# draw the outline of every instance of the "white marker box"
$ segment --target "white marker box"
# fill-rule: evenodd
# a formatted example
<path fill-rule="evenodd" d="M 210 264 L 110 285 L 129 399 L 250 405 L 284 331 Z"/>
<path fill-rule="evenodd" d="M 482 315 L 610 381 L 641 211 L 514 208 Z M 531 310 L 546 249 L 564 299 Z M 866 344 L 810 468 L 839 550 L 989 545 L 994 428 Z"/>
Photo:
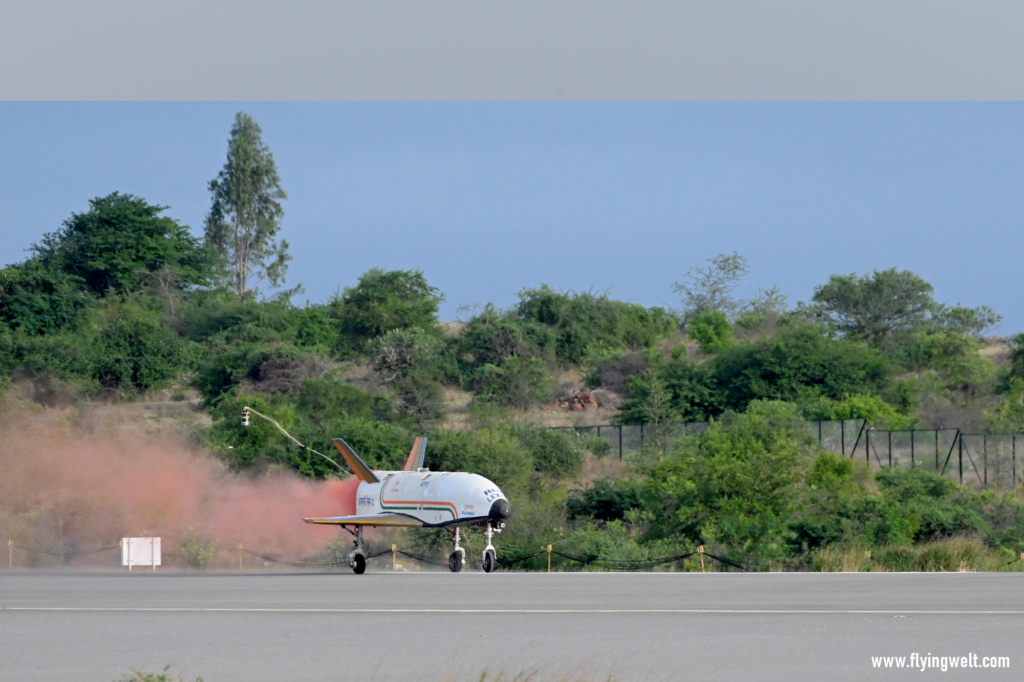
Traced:
<path fill-rule="evenodd" d="M 121 543 L 122 566 L 126 566 L 130 570 L 135 566 L 151 567 L 154 572 L 156 567 L 161 565 L 161 537 L 139 537 L 135 538 L 122 538 Z"/>

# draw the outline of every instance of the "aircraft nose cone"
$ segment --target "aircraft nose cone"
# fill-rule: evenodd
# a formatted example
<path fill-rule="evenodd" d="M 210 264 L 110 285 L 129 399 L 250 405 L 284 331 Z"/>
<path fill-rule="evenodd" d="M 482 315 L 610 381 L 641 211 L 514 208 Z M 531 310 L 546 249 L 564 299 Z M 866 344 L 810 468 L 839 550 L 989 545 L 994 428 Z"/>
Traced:
<path fill-rule="evenodd" d="M 511 513 L 510 505 L 508 503 L 506 499 L 497 499 L 492 505 L 489 514 L 490 518 L 502 521 L 508 519 Z"/>

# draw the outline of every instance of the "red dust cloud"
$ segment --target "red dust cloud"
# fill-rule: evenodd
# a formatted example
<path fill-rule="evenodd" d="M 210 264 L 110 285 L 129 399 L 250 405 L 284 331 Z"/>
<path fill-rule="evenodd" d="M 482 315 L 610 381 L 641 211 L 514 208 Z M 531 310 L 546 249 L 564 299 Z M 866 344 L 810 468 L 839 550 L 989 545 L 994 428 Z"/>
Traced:
<path fill-rule="evenodd" d="M 293 559 L 311 555 L 339 537 L 338 526 L 305 525 L 303 517 L 355 514 L 357 479 L 313 481 L 288 473 L 271 473 L 255 478 L 230 474 L 214 459 L 189 447 L 182 438 L 166 436 L 147 437 L 121 428 L 81 435 L 53 415 L 8 414 L 0 423 L 0 532 L 16 546 L 16 565 L 55 565 L 38 559 L 68 553 L 71 565 L 117 565 L 116 551 L 86 553 L 116 546 L 121 537 L 160 536 L 166 564 L 184 566 L 179 553 L 189 537 L 218 550 L 209 563 L 214 567 L 231 559 L 237 566 L 237 543 L 255 553 Z"/>

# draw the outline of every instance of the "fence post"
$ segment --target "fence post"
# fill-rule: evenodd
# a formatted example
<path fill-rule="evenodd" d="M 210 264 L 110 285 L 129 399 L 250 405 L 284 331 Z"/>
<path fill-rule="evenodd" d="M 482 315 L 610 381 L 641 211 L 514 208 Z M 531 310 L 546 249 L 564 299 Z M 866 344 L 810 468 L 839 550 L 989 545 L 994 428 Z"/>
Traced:
<path fill-rule="evenodd" d="M 705 570 L 705 566 L 703 557 L 704 553 L 704 546 L 699 544 L 697 548 L 701 563 L 702 571 L 703 573 Z"/>
<path fill-rule="evenodd" d="M 938 429 L 934 430 L 935 450 L 935 470 L 938 471 L 939 469 L 939 460 L 938 433 Z"/>
<path fill-rule="evenodd" d="M 893 463 L 892 460 L 892 432 L 890 429 L 888 432 L 888 463 L 891 471 Z"/>
<path fill-rule="evenodd" d="M 845 419 L 841 419 L 841 452 L 845 457 Z"/>
<path fill-rule="evenodd" d="M 914 438 L 915 430 L 911 428 L 911 457 L 912 463 L 911 469 L 913 470 L 915 467 L 915 447 Z"/>
<path fill-rule="evenodd" d="M 866 460 L 870 467 L 870 429 L 865 430 L 865 431 L 865 440 L 866 446 L 865 450 L 866 454 Z"/>
<path fill-rule="evenodd" d="M 397 571 L 397 556 L 396 558 L 397 550 L 397 545 L 393 543 L 392 545 L 393 563 L 393 571 Z"/>
<path fill-rule="evenodd" d="M 819 442 L 819 448 L 821 448 L 823 443 L 822 428 L 822 420 L 818 420 Z"/>
<path fill-rule="evenodd" d="M 987 434 L 983 434 L 983 486 L 987 489 Z"/>
<path fill-rule="evenodd" d="M 237 545 L 239 564 L 239 569 L 241 572 L 242 568 L 242 554 L 243 546 L 241 542 L 240 541 Z"/>
<path fill-rule="evenodd" d="M 619 448 L 620 462 L 623 458 L 623 436 L 622 432 L 623 426 L 619 425 L 618 430 L 619 444 Z"/>
<path fill-rule="evenodd" d="M 551 564 L 552 544 L 547 544 L 547 572 L 551 572 Z"/>
<path fill-rule="evenodd" d="M 9 539 L 8 545 L 9 549 L 9 570 L 13 571 L 13 540 Z"/>
<path fill-rule="evenodd" d="M 959 449 L 958 447 L 959 465 L 959 477 L 961 486 L 963 483 L 963 435 L 958 428 L 957 434 L 958 434 Z"/>

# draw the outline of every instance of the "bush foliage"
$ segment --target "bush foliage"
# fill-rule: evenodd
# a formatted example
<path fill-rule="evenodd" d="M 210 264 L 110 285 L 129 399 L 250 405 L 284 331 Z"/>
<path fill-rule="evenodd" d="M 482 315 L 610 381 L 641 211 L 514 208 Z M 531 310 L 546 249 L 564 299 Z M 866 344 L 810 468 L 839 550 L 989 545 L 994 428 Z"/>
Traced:
<path fill-rule="evenodd" d="M 1024 551 L 1024 511 L 1016 491 L 975 493 L 925 471 L 872 471 L 816 448 L 800 422 L 805 419 L 865 419 L 884 429 L 956 425 L 1005 432 L 1024 430 L 1024 335 L 1012 336 L 1002 351 L 982 336 L 1000 317 L 986 307 L 945 306 L 934 301 L 932 286 L 913 273 L 891 269 L 864 275 L 835 275 L 792 311 L 776 286 L 742 302 L 731 294 L 748 269 L 738 253 L 717 257 L 676 284 L 684 309 L 674 312 L 611 299 L 606 293 L 557 291 L 546 285 L 520 290 L 517 303 L 504 311 L 488 304 L 460 325 L 441 325 L 437 314 L 444 295 L 418 270 L 369 269 L 354 284 L 324 302 L 293 305 L 287 294 L 262 300 L 225 286 L 225 264 L 160 205 L 118 192 L 94 199 L 31 249 L 27 260 L 0 268 L 0 389 L 17 385 L 45 406 L 84 399 L 182 399 L 194 389 L 214 424 L 193 430 L 199 444 L 237 471 L 279 466 L 316 479 L 338 474 L 331 439 L 341 434 L 373 468 L 400 468 L 416 436 L 428 435 L 427 465 L 435 469 L 475 471 L 496 481 L 511 499 L 518 518 L 503 537 L 511 550 L 529 554 L 552 540 L 583 556 L 646 558 L 685 551 L 698 542 L 748 565 L 940 570 L 993 565 L 992 552 Z M 586 462 L 608 454 L 608 443 L 531 425 L 538 408 L 579 378 L 619 400 L 618 423 L 658 425 L 712 420 L 705 433 L 676 440 L 655 428 L 640 461 L 624 464 L 619 477 L 594 481 Z M 237 417 L 245 405 L 272 416 L 311 450 L 297 447 L 262 419 L 243 429 Z M 867 563 L 853 558 L 871 547 L 877 551 Z M 469 413 L 449 420 L 452 408 Z"/>

